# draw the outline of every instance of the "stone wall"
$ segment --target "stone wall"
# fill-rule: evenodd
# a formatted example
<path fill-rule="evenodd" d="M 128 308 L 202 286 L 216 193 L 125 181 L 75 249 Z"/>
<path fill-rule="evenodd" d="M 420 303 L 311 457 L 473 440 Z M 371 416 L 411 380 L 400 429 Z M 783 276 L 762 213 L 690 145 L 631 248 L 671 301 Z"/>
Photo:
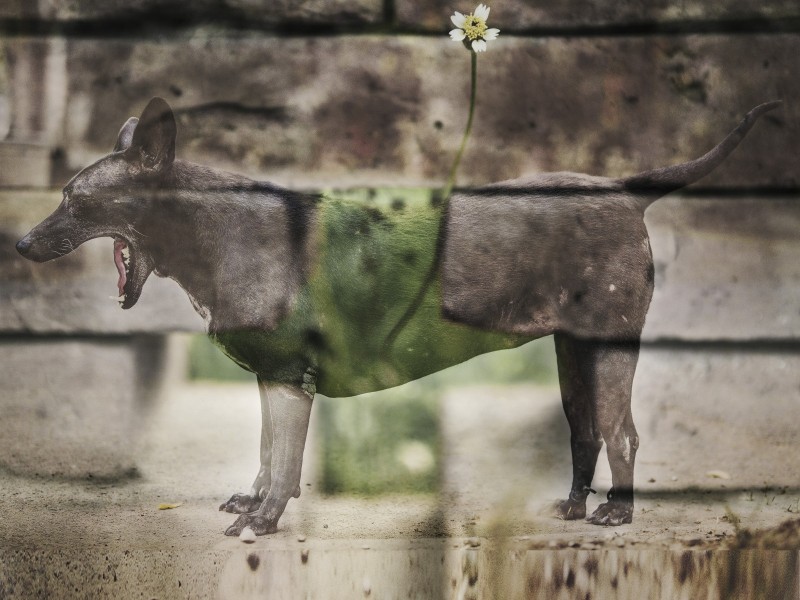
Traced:
<path fill-rule="evenodd" d="M 34 85 L 8 97 L 13 112 L 36 101 L 48 119 L 37 138 L 53 139 L 60 156 L 53 183 L 60 184 L 89 161 L 109 151 L 124 120 L 140 113 L 150 96 L 163 96 L 173 106 L 179 123 L 178 155 L 292 186 L 337 185 L 441 185 L 465 125 L 469 87 L 469 55 L 445 36 L 355 34 L 285 37 L 249 30 L 240 33 L 200 26 L 168 35 L 133 37 L 70 37 L 65 45 L 50 36 L 50 63 L 65 68 L 61 124 Z M 796 57 L 800 52 L 800 38 L 795 33 L 560 37 L 502 36 L 479 61 L 479 87 L 475 128 L 458 182 L 465 185 L 497 181 L 530 172 L 564 170 L 620 176 L 697 157 L 722 139 L 751 107 L 769 100 L 786 99 L 785 108 L 771 114 L 748 138 L 747 144 L 701 185 L 716 188 L 795 188 L 798 184 L 796 164 L 800 112 L 792 100 L 800 91 Z M 7 41 L 7 57 L 21 56 L 43 40 L 22 36 Z M 15 130 L 31 136 L 32 109 L 12 122 Z"/>
<path fill-rule="evenodd" d="M 59 202 L 59 188 L 80 168 L 112 149 L 119 126 L 157 94 L 167 99 L 175 110 L 179 129 L 178 153 L 181 157 L 299 188 L 370 186 L 441 186 L 465 124 L 469 84 L 469 54 L 446 37 L 452 10 L 470 11 L 473 5 L 431 0 L 280 1 L 250 0 L 10 0 L 0 6 L 0 172 L 0 417 L 14 432 L 32 419 L 41 419 L 36 440 L 52 440 L 51 453 L 38 451 L 19 457 L 39 442 L 8 436 L 0 439 L 0 464 L 23 472 L 68 475 L 125 473 L 132 466 L 107 447 L 126 448 L 132 435 L 126 427 L 110 427 L 95 438 L 98 450 L 76 463 L 41 458 L 89 441 L 61 444 L 46 432 L 69 425 L 49 406 L 79 406 L 87 424 L 122 418 L 148 402 L 161 375 L 158 368 L 144 369 L 169 331 L 199 331 L 202 323 L 173 282 L 151 280 L 135 310 L 122 312 L 108 299 L 116 277 L 109 243 L 98 240 L 56 264 L 34 265 L 18 258 L 12 244 Z M 791 0 L 700 2 L 580 0 L 552 3 L 513 0 L 492 5 L 491 23 L 503 32 L 480 59 L 476 124 L 459 176 L 459 185 L 475 185 L 537 171 L 566 170 L 620 176 L 697 157 L 723 138 L 753 105 L 782 98 L 783 107 L 765 117 L 724 165 L 685 194 L 660 201 L 646 213 L 656 264 L 656 290 L 645 333 L 646 343 L 711 352 L 720 344 L 732 351 L 779 348 L 770 377 L 780 386 L 782 355 L 800 349 L 800 197 L 800 62 L 800 5 Z M 91 399 L 107 397 L 113 409 Z"/>

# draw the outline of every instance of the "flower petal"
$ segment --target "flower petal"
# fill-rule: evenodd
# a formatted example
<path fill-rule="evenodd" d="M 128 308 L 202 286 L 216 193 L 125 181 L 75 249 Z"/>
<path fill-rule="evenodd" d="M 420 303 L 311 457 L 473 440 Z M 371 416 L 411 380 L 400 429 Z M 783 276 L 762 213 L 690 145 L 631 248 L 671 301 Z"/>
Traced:
<path fill-rule="evenodd" d="M 477 17 L 481 18 L 485 21 L 489 18 L 490 8 L 483 4 L 480 4 L 475 10 L 473 14 Z"/>
<path fill-rule="evenodd" d="M 485 31 L 482 36 L 484 40 L 489 41 L 496 39 L 500 33 L 499 29 L 495 28 L 490 28 Z"/>
<path fill-rule="evenodd" d="M 485 41 L 481 40 L 476 40 L 472 42 L 472 48 L 476 53 L 479 52 L 485 52 L 487 48 L 487 45 Z"/>
<path fill-rule="evenodd" d="M 462 41 L 466 36 L 465 32 L 463 30 L 459 29 L 454 29 L 449 32 L 450 38 L 454 41 Z"/>
<path fill-rule="evenodd" d="M 455 26 L 460 28 L 464 26 L 466 19 L 465 15 L 457 11 L 451 16 L 451 20 Z"/>

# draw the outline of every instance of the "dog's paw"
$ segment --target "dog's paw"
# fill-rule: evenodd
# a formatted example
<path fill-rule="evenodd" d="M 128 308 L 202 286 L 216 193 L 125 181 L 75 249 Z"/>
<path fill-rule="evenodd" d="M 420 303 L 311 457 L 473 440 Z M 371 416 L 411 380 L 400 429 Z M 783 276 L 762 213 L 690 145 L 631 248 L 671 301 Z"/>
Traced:
<path fill-rule="evenodd" d="M 570 499 L 565 500 L 557 501 L 552 505 L 552 511 L 555 517 L 564 520 L 572 520 L 583 519 L 586 515 L 586 501 L 578 501 Z"/>
<path fill-rule="evenodd" d="M 258 536 L 277 532 L 277 523 L 269 521 L 265 517 L 255 514 L 241 514 L 231 526 L 226 529 L 225 536 L 239 536 L 245 527 L 249 527 Z"/>
<path fill-rule="evenodd" d="M 261 503 L 261 500 L 245 494 L 238 493 L 233 495 L 230 499 L 220 505 L 219 510 L 231 513 L 242 514 L 253 512 L 258 509 Z"/>
<path fill-rule="evenodd" d="M 586 518 L 586 521 L 593 524 L 607 526 L 616 526 L 631 523 L 633 515 L 633 504 L 625 502 L 610 501 L 600 505 L 590 516 Z"/>

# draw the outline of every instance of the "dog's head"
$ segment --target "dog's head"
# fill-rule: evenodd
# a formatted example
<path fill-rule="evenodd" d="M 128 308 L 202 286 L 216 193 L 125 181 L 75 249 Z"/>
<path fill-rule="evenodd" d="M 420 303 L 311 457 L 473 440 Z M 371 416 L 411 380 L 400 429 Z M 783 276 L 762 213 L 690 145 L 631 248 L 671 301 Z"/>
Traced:
<path fill-rule="evenodd" d="M 44 262 L 67 254 L 88 240 L 100 237 L 114 238 L 114 260 L 119 272 L 118 288 L 120 305 L 124 309 L 130 308 L 137 302 L 145 282 L 154 268 L 151 249 L 144 233 L 148 210 L 144 203 L 158 199 L 160 190 L 170 173 L 174 159 L 176 128 L 174 116 L 168 104 L 162 98 L 152 98 L 139 119 L 132 117 L 121 128 L 113 152 L 82 170 L 64 187 L 62 201 L 56 210 L 17 243 L 16 248 L 24 257 L 37 262 Z"/>

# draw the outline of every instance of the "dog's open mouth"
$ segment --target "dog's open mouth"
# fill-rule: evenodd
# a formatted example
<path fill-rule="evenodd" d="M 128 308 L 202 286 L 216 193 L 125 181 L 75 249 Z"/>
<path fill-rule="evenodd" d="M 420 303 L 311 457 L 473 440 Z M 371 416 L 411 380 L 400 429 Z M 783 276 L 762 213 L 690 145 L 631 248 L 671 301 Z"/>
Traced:
<path fill-rule="evenodd" d="M 136 295 L 133 289 L 134 258 L 129 244 L 126 240 L 119 238 L 114 238 L 114 261 L 119 274 L 117 285 L 119 296 L 115 298 L 121 307 L 125 309 L 131 307 L 136 301 Z"/>
<path fill-rule="evenodd" d="M 117 301 L 122 309 L 129 309 L 136 304 L 141 294 L 144 285 L 153 268 L 150 256 L 136 244 L 126 239 L 114 236 L 114 262 L 119 275 L 117 283 L 118 297 L 111 297 Z"/>

